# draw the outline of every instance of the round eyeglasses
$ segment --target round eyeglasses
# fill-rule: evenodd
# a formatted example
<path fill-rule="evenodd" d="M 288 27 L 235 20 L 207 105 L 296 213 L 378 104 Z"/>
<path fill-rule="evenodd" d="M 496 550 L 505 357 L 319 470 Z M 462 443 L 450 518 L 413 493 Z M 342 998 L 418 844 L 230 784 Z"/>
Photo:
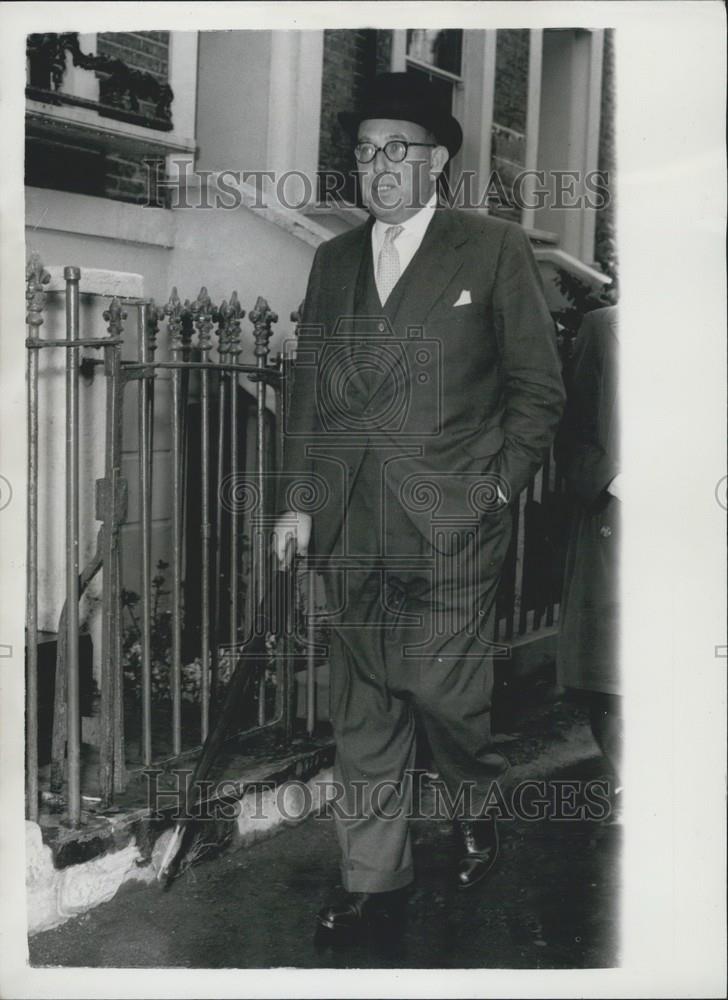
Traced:
<path fill-rule="evenodd" d="M 410 142 L 399 140 L 390 140 L 381 147 L 369 142 L 360 142 L 354 148 L 354 156 L 359 163 L 368 163 L 372 161 L 378 151 L 383 151 L 388 161 L 398 163 L 404 161 L 411 146 L 418 146 L 436 148 L 436 144 L 417 142 Z"/>

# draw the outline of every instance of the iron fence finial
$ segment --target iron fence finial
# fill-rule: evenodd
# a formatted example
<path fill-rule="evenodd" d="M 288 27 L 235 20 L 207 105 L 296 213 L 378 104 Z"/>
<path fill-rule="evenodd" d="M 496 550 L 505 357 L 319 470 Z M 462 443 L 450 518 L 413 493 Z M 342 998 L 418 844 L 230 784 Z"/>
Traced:
<path fill-rule="evenodd" d="M 190 310 L 198 335 L 198 347 L 205 358 L 212 347 L 212 330 L 214 323 L 213 317 L 216 309 L 211 300 L 206 287 L 202 286 L 196 299 L 190 306 Z"/>
<path fill-rule="evenodd" d="M 217 324 L 218 346 L 218 351 L 221 361 L 223 356 L 227 352 L 228 348 L 227 325 L 230 311 L 227 300 L 223 299 L 219 306 L 215 311 L 213 315 L 213 321 Z"/>
<path fill-rule="evenodd" d="M 241 306 L 238 296 L 237 291 L 233 291 L 230 299 L 229 316 L 227 328 L 229 351 L 234 363 L 242 350 L 242 342 L 241 321 L 245 315 L 245 311 Z"/>
<path fill-rule="evenodd" d="M 159 322 L 164 318 L 165 312 L 165 307 L 158 307 L 155 302 L 154 298 L 151 298 L 148 303 L 146 332 L 148 348 L 151 357 L 153 358 L 157 348 L 157 339 L 159 332 Z"/>
<path fill-rule="evenodd" d="M 127 313 L 122 307 L 118 297 L 114 296 L 110 301 L 108 309 L 103 312 L 103 317 L 108 325 L 107 329 L 110 337 L 120 337 L 123 331 L 123 322 L 127 317 Z"/>
<path fill-rule="evenodd" d="M 42 314 L 46 300 L 46 293 L 43 286 L 50 282 L 50 274 L 44 268 L 40 256 L 37 252 L 33 252 L 26 264 L 26 299 L 27 307 L 26 322 L 33 330 L 35 336 L 43 321 Z"/>
<path fill-rule="evenodd" d="M 272 324 L 278 322 L 278 316 L 270 307 L 265 299 L 259 296 L 253 309 L 249 314 L 249 318 L 253 322 L 255 343 L 254 353 L 257 358 L 266 358 L 269 352 L 269 344 L 272 333 Z"/>
<path fill-rule="evenodd" d="M 176 351 L 182 347 L 183 307 L 179 297 L 177 287 L 173 285 L 169 300 L 163 308 L 163 312 L 168 318 L 167 328 L 170 341 L 170 351 Z"/>

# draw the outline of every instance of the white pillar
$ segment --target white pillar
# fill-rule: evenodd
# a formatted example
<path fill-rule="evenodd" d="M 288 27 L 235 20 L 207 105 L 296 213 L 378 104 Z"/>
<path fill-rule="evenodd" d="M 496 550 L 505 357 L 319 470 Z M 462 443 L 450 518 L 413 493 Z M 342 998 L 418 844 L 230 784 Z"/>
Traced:
<path fill-rule="evenodd" d="M 470 185 L 472 196 L 479 201 L 485 188 L 490 171 L 491 153 L 491 132 L 495 87 L 496 30 L 465 30 L 464 35 L 463 72 L 463 95 L 461 121 L 464 137 L 463 148 L 459 158 L 463 171 L 472 171 L 475 176 L 474 182 Z"/>
<path fill-rule="evenodd" d="M 298 168 L 308 172 L 315 177 L 318 167 L 320 128 L 324 41 L 323 30 L 298 32 L 298 77 L 299 85 L 296 124 L 296 158 Z"/>
<path fill-rule="evenodd" d="M 287 171 L 299 171 L 308 177 L 315 197 L 320 124 L 323 57 L 323 30 L 311 31 L 273 31 L 271 44 L 270 83 L 268 106 L 268 134 L 265 169 L 274 171 L 278 176 Z M 303 181 L 298 180 L 286 186 L 285 197 L 291 201 L 299 200 Z"/>
<path fill-rule="evenodd" d="M 525 156 L 524 170 L 529 171 L 537 170 L 538 156 L 541 100 L 542 58 L 543 46 L 543 29 L 532 29 L 530 33 L 529 48 L 528 89 L 526 123 Z M 534 204 L 532 194 L 536 185 L 535 178 L 529 177 L 521 188 L 525 204 Z M 521 216 L 521 224 L 527 228 L 535 228 L 535 212 L 533 208 L 524 207 Z"/>
<path fill-rule="evenodd" d="M 604 43 L 604 29 L 599 29 L 591 32 L 588 101 L 585 126 L 584 173 L 595 171 L 598 167 L 600 125 L 601 121 L 601 97 Z M 580 241 L 582 259 L 586 262 L 593 263 L 594 257 L 596 222 L 596 208 L 585 207 L 580 215 L 581 226 Z"/>
<path fill-rule="evenodd" d="M 595 219 L 594 210 L 584 206 L 584 177 L 588 171 L 596 169 L 598 156 L 603 30 L 547 29 L 544 33 L 538 167 L 546 171 L 549 190 L 552 194 L 560 172 L 574 172 L 576 177 L 562 177 L 562 184 L 569 188 L 563 199 L 564 207 L 548 206 L 535 212 L 536 227 L 558 233 L 560 248 L 588 263 L 593 260 Z"/>
<path fill-rule="evenodd" d="M 173 93 L 172 112 L 172 130 L 169 134 L 170 139 L 194 144 L 196 133 L 197 77 L 198 55 L 198 31 L 176 31 L 169 34 L 169 58 L 168 81 Z M 166 157 L 166 175 L 173 178 L 186 176 L 183 162 L 189 163 L 190 170 L 194 169 L 196 156 L 194 152 L 176 152 Z"/>
<path fill-rule="evenodd" d="M 196 131 L 195 125 L 197 81 L 198 35 L 197 31 L 173 31 L 169 37 L 169 65 L 168 80 L 174 95 L 172 110 L 173 129 L 170 138 L 193 141 Z"/>
<path fill-rule="evenodd" d="M 392 72 L 404 72 L 406 69 L 406 29 L 394 29 L 392 33 L 391 64 L 390 68 Z"/>

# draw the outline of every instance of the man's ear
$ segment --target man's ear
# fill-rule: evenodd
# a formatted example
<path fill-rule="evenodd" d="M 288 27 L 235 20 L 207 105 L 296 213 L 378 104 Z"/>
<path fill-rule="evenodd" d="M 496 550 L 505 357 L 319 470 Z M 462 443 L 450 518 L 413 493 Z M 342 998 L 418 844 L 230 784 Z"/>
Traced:
<path fill-rule="evenodd" d="M 445 146 L 439 145 L 433 149 L 431 156 L 431 173 L 435 178 L 442 173 L 449 159 L 449 152 Z"/>

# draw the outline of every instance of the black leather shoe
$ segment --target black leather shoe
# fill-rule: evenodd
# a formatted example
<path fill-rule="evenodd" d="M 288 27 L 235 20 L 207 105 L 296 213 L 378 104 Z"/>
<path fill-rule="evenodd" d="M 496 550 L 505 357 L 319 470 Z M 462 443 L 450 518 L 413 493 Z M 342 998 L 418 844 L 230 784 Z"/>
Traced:
<path fill-rule="evenodd" d="M 482 880 L 492 868 L 498 855 L 498 833 L 495 819 L 487 818 L 469 821 L 457 821 L 456 827 L 460 836 L 463 853 L 458 862 L 457 883 L 460 888 L 469 888 Z"/>
<path fill-rule="evenodd" d="M 343 892 L 319 912 L 317 919 L 320 926 L 332 931 L 347 930 L 375 919 L 390 917 L 395 900 L 401 897 L 401 892 L 363 893 Z"/>

